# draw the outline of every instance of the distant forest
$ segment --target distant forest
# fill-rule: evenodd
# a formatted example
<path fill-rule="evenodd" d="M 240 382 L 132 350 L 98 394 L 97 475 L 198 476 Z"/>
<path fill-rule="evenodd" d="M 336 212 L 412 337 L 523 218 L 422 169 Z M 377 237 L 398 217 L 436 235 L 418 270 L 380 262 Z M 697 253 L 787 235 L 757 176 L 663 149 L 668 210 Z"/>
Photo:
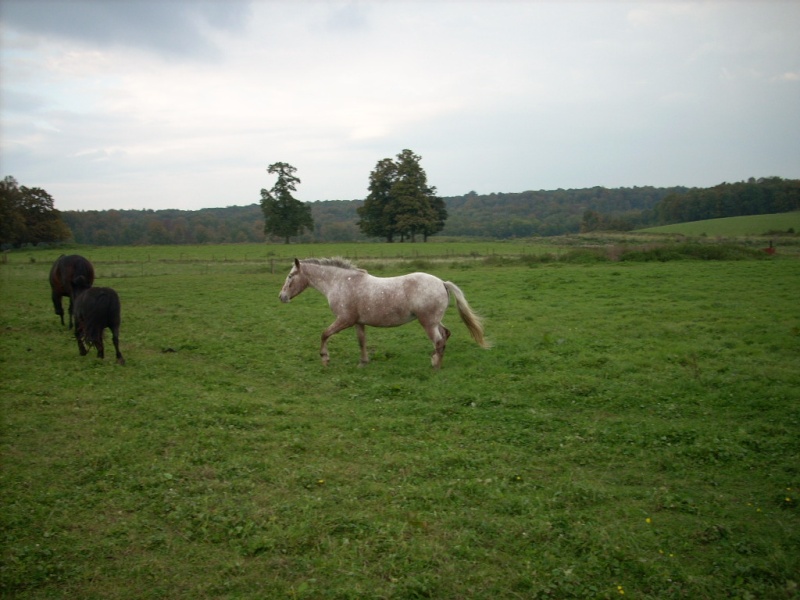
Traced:
<path fill-rule="evenodd" d="M 600 187 L 587 189 L 481 194 L 470 192 L 464 195 L 444 198 L 448 215 L 446 223 L 439 236 L 504 239 L 558 235 L 599 230 L 623 231 L 656 225 L 723 217 L 784 212 L 800 209 L 800 181 L 772 177 L 730 184 L 726 183 L 707 189 L 679 187 L 668 188 L 640 187 L 611 189 Z M 265 242 L 263 214 L 259 204 L 246 206 L 195 210 L 136 210 L 62 211 L 61 216 L 70 229 L 75 243 L 95 245 L 180 244 Z M 329 200 L 310 203 L 315 229 L 293 239 L 298 242 L 367 241 L 358 226 L 357 208 L 363 205 L 363 200 Z"/>

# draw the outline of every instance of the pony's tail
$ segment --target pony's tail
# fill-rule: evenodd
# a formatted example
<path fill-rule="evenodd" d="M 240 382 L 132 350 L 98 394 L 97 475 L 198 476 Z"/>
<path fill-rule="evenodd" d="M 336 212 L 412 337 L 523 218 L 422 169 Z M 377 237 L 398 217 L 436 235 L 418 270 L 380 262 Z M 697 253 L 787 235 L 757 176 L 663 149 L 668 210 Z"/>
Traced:
<path fill-rule="evenodd" d="M 485 339 L 481 318 L 471 309 L 463 293 L 458 286 L 451 282 L 447 281 L 443 283 L 450 294 L 452 294 L 456 301 L 456 305 L 460 316 L 462 320 L 467 327 L 473 339 L 483 348 L 491 348 L 491 343 Z"/>

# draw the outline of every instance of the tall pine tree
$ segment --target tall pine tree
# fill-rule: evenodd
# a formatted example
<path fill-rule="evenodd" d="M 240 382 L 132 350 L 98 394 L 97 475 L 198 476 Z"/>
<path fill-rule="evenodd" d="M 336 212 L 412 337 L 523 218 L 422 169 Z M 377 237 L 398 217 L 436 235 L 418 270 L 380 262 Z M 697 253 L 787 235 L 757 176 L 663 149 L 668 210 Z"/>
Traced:
<path fill-rule="evenodd" d="M 261 189 L 261 206 L 264 216 L 264 234 L 282 237 L 287 245 L 292 237 L 299 235 L 306 230 L 313 231 L 314 223 L 310 206 L 296 199 L 292 195 L 301 180 L 294 175 L 297 169 L 287 163 L 277 162 L 269 166 L 267 170 L 269 174 L 277 174 L 277 180 L 271 190 Z"/>

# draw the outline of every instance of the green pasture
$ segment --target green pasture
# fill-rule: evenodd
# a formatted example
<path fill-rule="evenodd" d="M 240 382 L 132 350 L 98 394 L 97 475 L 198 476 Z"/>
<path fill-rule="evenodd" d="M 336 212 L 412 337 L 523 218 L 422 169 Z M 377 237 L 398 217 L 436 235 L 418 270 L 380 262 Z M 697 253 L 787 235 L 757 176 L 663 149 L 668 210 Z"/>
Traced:
<path fill-rule="evenodd" d="M 128 365 L 78 355 L 77 345 L 53 312 L 46 275 L 58 250 L 13 251 L 0 266 L 0 338 L 2 597 L 30 599 L 242 599 L 793 598 L 800 582 L 800 260 L 779 255 L 754 261 L 528 262 L 520 254 L 551 251 L 545 247 L 462 243 L 422 255 L 389 255 L 410 249 L 422 254 L 438 244 L 382 245 L 383 256 L 363 245 L 313 246 L 316 257 L 325 253 L 365 258 L 369 269 L 387 276 L 421 268 L 458 284 L 484 320 L 493 349 L 478 348 L 451 307 L 445 322 L 452 332 L 441 372 L 430 369 L 430 344 L 418 324 L 366 333 L 373 363 L 360 369 L 355 332 L 345 331 L 330 340 L 331 365 L 323 369 L 318 358 L 319 335 L 332 319 L 323 296 L 310 289 L 286 306 L 277 299 L 291 256 L 310 247 L 260 246 L 73 249 L 94 261 L 100 285 L 115 287 L 122 300 L 121 348 Z"/>
<path fill-rule="evenodd" d="M 467 242 L 432 240 L 427 243 L 407 243 L 267 244 L 198 245 L 188 246 L 183 245 L 74 248 L 68 246 L 59 248 L 20 250 L 5 254 L 4 261 L 8 264 L 43 262 L 50 264 L 61 254 L 80 253 L 91 257 L 93 261 L 111 268 L 118 264 L 134 263 L 155 265 L 170 263 L 190 264 L 195 263 L 254 262 L 268 266 L 272 260 L 276 264 L 289 265 L 294 257 L 304 258 L 313 257 L 341 256 L 357 260 L 381 261 L 389 263 L 399 260 L 404 261 L 422 258 L 434 258 L 439 261 L 481 258 L 499 255 L 506 256 L 523 256 L 540 254 L 556 250 L 558 244 L 547 244 L 540 240 Z"/>
<path fill-rule="evenodd" d="M 690 236 L 720 236 L 727 237 L 768 235 L 775 232 L 786 232 L 790 230 L 796 233 L 800 233 L 800 212 L 791 212 L 787 213 L 755 215 L 704 220 L 663 226 L 645 229 L 641 231 L 647 233 L 680 234 Z"/>

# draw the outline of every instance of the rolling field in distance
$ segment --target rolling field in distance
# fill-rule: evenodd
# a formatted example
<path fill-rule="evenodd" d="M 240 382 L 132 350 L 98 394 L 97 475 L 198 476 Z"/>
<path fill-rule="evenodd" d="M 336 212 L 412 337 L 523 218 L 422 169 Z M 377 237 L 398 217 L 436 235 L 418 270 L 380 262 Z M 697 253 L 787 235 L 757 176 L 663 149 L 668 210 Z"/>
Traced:
<path fill-rule="evenodd" d="M 800 401 L 800 261 L 792 257 L 729 261 L 538 263 L 523 257 L 554 251 L 550 246 L 466 242 L 454 244 L 379 245 L 74 248 L 95 263 L 98 285 L 115 287 L 122 300 L 121 348 L 128 365 L 78 356 L 77 344 L 53 312 L 46 275 L 59 250 L 12 251 L 0 268 L 0 393 L 2 405 L 2 552 L 0 591 L 5 598 L 49 598 L 315 598 L 792 598 L 800 581 Z M 474 309 L 483 315 L 492 350 L 477 347 L 451 305 L 444 322 L 452 331 L 441 372 L 430 369 L 431 344 L 418 324 L 366 331 L 372 364 L 359 369 L 356 334 L 350 329 L 330 339 L 331 366 L 320 366 L 319 334 L 333 320 L 323 295 L 309 289 L 286 306 L 277 297 L 294 254 L 349 256 L 379 276 L 423 270 L 459 284 Z"/>
<path fill-rule="evenodd" d="M 775 231 L 785 232 L 790 229 L 796 232 L 800 232 L 800 212 L 788 212 L 790 213 L 770 214 L 723 218 L 661 226 L 642 230 L 645 233 L 655 233 L 678 234 L 690 236 L 723 236 L 727 237 L 748 236 L 761 236 Z"/>

